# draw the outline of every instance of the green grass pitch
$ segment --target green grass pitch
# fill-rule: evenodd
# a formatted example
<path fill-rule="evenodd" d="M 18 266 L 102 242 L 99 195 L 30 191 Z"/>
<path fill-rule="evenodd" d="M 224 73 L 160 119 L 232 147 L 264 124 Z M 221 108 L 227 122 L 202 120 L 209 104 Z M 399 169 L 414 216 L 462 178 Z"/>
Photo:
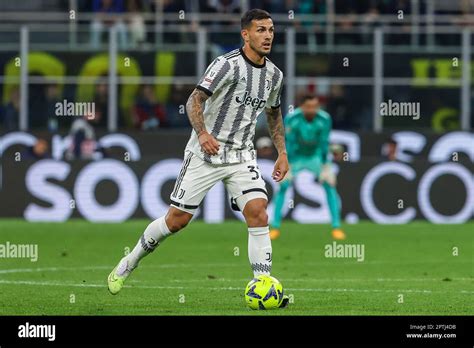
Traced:
<path fill-rule="evenodd" d="M 0 258 L 0 315 L 474 315 L 473 250 L 474 224 L 452 225 L 434 225 L 423 222 L 416 222 L 406 225 L 378 225 L 366 222 L 344 226 L 349 238 L 343 243 L 364 244 L 366 258 L 362 262 L 347 258 L 325 258 L 324 246 L 332 242 L 328 225 L 302 225 L 290 222 L 283 223 L 282 236 L 273 243 L 273 275 L 279 279 L 292 302 L 287 309 L 268 311 L 252 311 L 246 307 L 243 294 L 246 284 L 252 277 L 247 255 L 247 232 L 244 223 L 235 221 L 218 224 L 207 224 L 197 221 L 163 243 L 152 255 L 145 258 L 129 279 L 121 293 L 115 296 L 108 294 L 105 279 L 127 249 L 132 248 L 149 221 L 135 220 L 117 224 L 94 224 L 79 220 L 73 220 L 66 223 L 28 223 L 17 220 L 0 220 L 0 243 L 38 244 L 38 262 L 32 262 L 28 259 Z"/>

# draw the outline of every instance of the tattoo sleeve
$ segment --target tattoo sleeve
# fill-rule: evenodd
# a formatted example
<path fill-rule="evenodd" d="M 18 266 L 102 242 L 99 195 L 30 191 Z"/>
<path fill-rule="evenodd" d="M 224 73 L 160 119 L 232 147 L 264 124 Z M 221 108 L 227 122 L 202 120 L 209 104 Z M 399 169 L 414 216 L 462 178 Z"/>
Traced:
<path fill-rule="evenodd" d="M 189 120 L 193 128 L 198 135 L 203 131 L 206 131 L 203 114 L 204 108 L 204 102 L 208 99 L 208 95 L 202 91 L 198 89 L 194 89 L 194 90 L 189 97 L 186 104 L 186 109 Z"/>
<path fill-rule="evenodd" d="M 266 108 L 266 113 L 267 117 L 268 127 L 272 140 L 279 154 L 286 153 L 285 138 L 285 132 L 284 127 L 283 120 L 280 107 L 275 109 L 271 108 Z"/>

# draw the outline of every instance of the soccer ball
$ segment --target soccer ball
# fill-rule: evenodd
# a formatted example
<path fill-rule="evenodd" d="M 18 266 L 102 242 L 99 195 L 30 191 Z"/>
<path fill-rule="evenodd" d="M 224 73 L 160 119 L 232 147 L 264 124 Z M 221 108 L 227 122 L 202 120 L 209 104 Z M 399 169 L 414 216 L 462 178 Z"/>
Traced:
<path fill-rule="evenodd" d="M 254 278 L 247 284 L 245 292 L 245 299 L 247 304 L 251 309 L 258 310 L 265 310 L 278 308 L 282 302 L 283 298 L 283 288 L 281 283 L 274 277 L 265 275 L 261 275 L 255 278 Z"/>

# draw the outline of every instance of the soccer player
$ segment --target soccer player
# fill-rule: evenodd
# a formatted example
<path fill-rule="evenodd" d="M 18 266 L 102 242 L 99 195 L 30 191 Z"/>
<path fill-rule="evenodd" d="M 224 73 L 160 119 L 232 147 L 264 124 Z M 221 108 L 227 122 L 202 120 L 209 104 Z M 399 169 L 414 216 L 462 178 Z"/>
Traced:
<path fill-rule="evenodd" d="M 171 205 L 166 215 L 150 223 L 130 254 L 121 259 L 108 278 L 108 287 L 111 294 L 116 294 L 122 289 L 124 282 L 142 258 L 154 251 L 165 239 L 181 230 L 189 223 L 206 194 L 216 183 L 223 181 L 229 193 L 233 208 L 242 212 L 248 227 L 248 256 L 254 276 L 270 275 L 272 264 L 272 249 L 266 210 L 268 201 L 266 186 L 257 164 L 253 142 L 258 115 L 265 109 L 270 134 L 278 155 L 272 175 L 273 180 L 280 182 L 285 176 L 289 167 L 285 143 L 284 125 L 280 107 L 283 73 L 266 57 L 270 52 L 274 36 L 274 26 L 269 13 L 258 8 L 245 13 L 241 20 L 241 34 L 245 46 L 218 57 L 212 62 L 187 101 L 186 110 L 193 130 L 185 150 L 183 164 L 170 197 Z M 286 295 L 281 305 L 285 307 L 289 300 Z"/>
<path fill-rule="evenodd" d="M 275 200 L 274 216 L 270 236 L 272 240 L 279 238 L 282 216 L 282 208 L 284 203 L 285 193 L 292 183 L 293 178 L 302 170 L 306 169 L 310 170 L 324 187 L 331 216 L 332 224 L 332 237 L 337 240 L 341 240 L 345 239 L 345 234 L 342 230 L 340 224 L 340 199 L 336 189 L 336 178 L 328 158 L 329 144 L 329 136 L 332 125 L 331 115 L 319 108 L 319 102 L 316 96 L 309 94 L 303 96 L 301 106 L 285 117 L 286 140 L 290 167 L 290 172 L 285 179 L 281 182 L 279 190 L 276 195 Z"/>

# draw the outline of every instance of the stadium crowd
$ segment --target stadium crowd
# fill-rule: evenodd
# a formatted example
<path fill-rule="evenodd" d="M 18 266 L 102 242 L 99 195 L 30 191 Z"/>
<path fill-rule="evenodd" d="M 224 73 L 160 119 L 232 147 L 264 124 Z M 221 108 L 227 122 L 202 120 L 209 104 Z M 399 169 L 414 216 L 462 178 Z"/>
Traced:
<path fill-rule="evenodd" d="M 164 24 L 177 24 L 174 16 L 180 11 L 191 13 L 234 13 L 238 19 L 240 12 L 247 8 L 262 8 L 273 14 L 284 14 L 294 10 L 295 17 L 299 14 L 328 16 L 328 5 L 326 0 L 166 0 L 76 0 L 77 11 L 94 14 L 93 19 L 88 22 L 90 46 L 92 50 L 101 48 L 108 26 L 117 26 L 118 42 L 121 48 L 138 49 L 145 43 L 154 41 L 155 31 L 146 31 L 146 26 L 156 22 L 143 15 L 147 13 L 163 12 Z M 152 86 L 143 83 L 139 89 L 134 103 L 130 110 L 125 111 L 119 108 L 119 127 L 133 128 L 143 130 L 171 127 L 189 127 L 189 123 L 181 109 L 194 86 L 174 84 L 166 102 L 162 103 L 158 102 Z M 364 30 L 354 34 L 354 27 L 359 25 L 366 29 L 365 32 L 371 33 L 371 28 L 382 24 L 381 15 L 395 14 L 401 10 L 406 15 L 410 15 L 412 11 L 411 0 L 335 0 L 335 14 L 346 15 L 335 24 L 339 33 L 335 38 L 335 44 L 369 44 L 372 38 L 363 34 Z M 30 85 L 29 92 L 29 109 L 35 111 L 30 114 L 29 127 L 33 129 L 48 129 L 54 133 L 59 128 L 70 128 L 73 120 L 61 120 L 60 124 L 54 116 L 54 105 L 63 98 L 59 95 L 57 86 L 46 83 Z M 334 127 L 339 129 L 366 128 L 366 124 L 353 122 L 353 118 L 349 113 L 352 92 L 348 94 L 347 87 L 340 85 L 332 85 L 322 101 L 325 107 L 333 117 Z M 68 11 L 70 1 L 49 0 L 40 1 L 25 0 L 20 2 L 0 2 L 0 11 Z M 0 107 L 0 124 L 3 131 L 18 130 L 19 108 L 19 90 L 14 88 Z M 296 36 L 297 43 L 310 46 L 325 41 L 324 28 L 328 21 L 303 22 L 296 20 L 291 24 L 306 30 Z M 217 43 L 225 40 L 218 31 L 220 26 L 239 25 L 238 21 L 228 22 L 204 20 L 198 23 L 191 21 L 189 29 L 177 37 L 173 35 L 165 35 L 165 43 L 186 41 L 186 35 L 195 31 L 196 26 L 203 25 L 213 27 L 213 32 L 210 36 L 211 42 Z M 96 117 L 92 123 L 95 128 L 106 128 L 108 109 L 108 89 L 106 84 L 96 84 L 95 91 Z M 474 14 L 474 0 L 436 1 L 436 14 Z M 427 0 L 419 0 L 419 14 L 426 13 Z M 390 43 L 396 44 L 404 39 L 395 36 L 387 38 Z M 276 40 L 276 44 L 281 43 L 284 38 L 281 34 Z M 458 22 L 454 24 L 466 25 L 466 22 Z"/>

